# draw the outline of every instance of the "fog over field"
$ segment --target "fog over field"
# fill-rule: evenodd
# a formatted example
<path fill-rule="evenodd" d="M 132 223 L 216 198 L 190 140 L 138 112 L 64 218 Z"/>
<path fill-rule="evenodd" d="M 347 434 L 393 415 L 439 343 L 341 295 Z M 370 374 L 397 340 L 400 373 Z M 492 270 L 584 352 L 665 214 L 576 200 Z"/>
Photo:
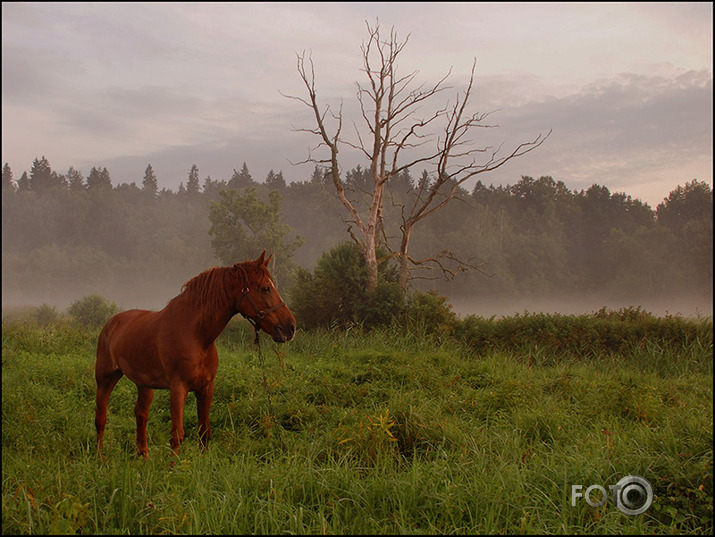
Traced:
<path fill-rule="evenodd" d="M 468 315 L 478 315 L 483 317 L 498 316 L 508 316 L 527 311 L 531 313 L 536 312 L 570 314 L 574 315 L 593 312 L 605 307 L 613 310 L 630 307 L 639 306 L 643 309 L 658 316 L 671 315 L 679 315 L 687 317 L 713 317 L 713 302 L 712 297 L 674 297 L 670 299 L 654 299 L 647 297 L 635 300 L 612 298 L 605 298 L 591 295 L 566 298 L 531 297 L 512 297 L 500 299 L 490 298 L 483 299 L 460 297 L 452 297 L 451 302 L 454 311 L 461 316 Z"/>
<path fill-rule="evenodd" d="M 508 297 L 481 297 L 450 293 L 448 288 L 443 291 L 453 309 L 459 316 L 476 315 L 488 318 L 494 316 L 498 317 L 537 312 L 574 315 L 591 313 L 605 307 L 612 310 L 639 306 L 644 310 L 659 316 L 676 315 L 687 317 L 713 317 L 713 297 L 704 295 L 698 296 L 675 296 L 668 298 L 641 297 L 637 298 L 624 298 L 600 296 L 594 294 L 565 297 L 538 297 L 534 296 Z M 86 286 L 81 283 L 51 292 L 2 293 L 2 311 L 41 305 L 45 303 L 56 306 L 62 312 L 74 301 L 88 294 L 99 294 L 116 303 L 120 310 L 135 308 L 157 310 L 162 308 L 179 293 L 185 280 L 180 279 L 157 281 L 151 284 L 139 282 L 113 286 Z M 289 296 L 279 288 L 289 305 Z"/>

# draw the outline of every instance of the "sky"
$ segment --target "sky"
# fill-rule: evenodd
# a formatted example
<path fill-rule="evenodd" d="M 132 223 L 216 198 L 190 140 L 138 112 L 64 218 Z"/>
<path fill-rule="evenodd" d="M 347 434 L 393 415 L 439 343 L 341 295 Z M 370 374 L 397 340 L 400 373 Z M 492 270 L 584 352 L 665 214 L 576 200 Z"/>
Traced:
<path fill-rule="evenodd" d="M 45 155 L 54 171 L 65 174 L 71 165 L 87 176 L 92 166 L 108 168 L 113 184 L 141 182 L 150 163 L 161 187 L 176 190 L 196 163 L 201 179 L 227 180 L 246 163 L 254 179 L 262 182 L 269 170 L 281 171 L 286 181 L 308 181 L 314 166 L 303 162 L 319 140 L 299 129 L 314 128 L 309 109 L 287 96 L 307 97 L 296 67 L 297 54 L 309 54 L 315 64 L 316 88 L 321 106 L 343 107 L 346 137 L 362 128 L 356 102 L 356 82 L 365 83 L 360 46 L 367 37 L 366 22 L 408 41 L 397 62 L 401 74 L 416 72 L 415 84 L 432 85 L 449 73 L 445 91 L 435 96 L 434 106 L 452 105 L 466 86 L 473 63 L 477 63 L 470 111 L 489 114 L 489 124 L 498 128 L 476 130 L 472 147 L 501 147 L 504 153 L 551 130 L 551 135 L 540 148 L 480 178 L 485 185 L 514 184 L 522 177 L 549 175 L 577 192 L 596 183 L 656 206 L 676 187 L 694 179 L 712 184 L 713 156 L 713 7 L 712 3 L 305 3 L 2 3 L 2 161 L 11 167 L 15 180 L 32 167 L 32 161 Z M 341 155 L 344 171 L 364 162 L 346 147 Z"/>

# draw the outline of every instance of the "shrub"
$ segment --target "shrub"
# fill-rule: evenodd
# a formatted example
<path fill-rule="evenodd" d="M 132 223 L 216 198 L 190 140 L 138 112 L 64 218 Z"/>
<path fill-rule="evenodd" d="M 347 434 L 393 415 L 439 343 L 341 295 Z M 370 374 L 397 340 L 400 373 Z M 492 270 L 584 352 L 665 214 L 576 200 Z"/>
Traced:
<path fill-rule="evenodd" d="M 56 308 L 57 307 L 44 303 L 42 305 L 36 308 L 33 313 L 33 316 L 38 326 L 44 328 L 57 323 L 61 316 L 61 315 Z"/>
<path fill-rule="evenodd" d="M 297 275 L 297 281 L 291 292 L 291 308 L 301 326 L 308 328 L 336 326 L 346 327 L 356 324 L 371 327 L 389 324 L 394 317 L 399 317 L 404 309 L 404 294 L 397 283 L 397 270 L 388 262 L 383 262 L 379 268 L 379 281 L 377 287 L 371 292 L 366 289 L 368 274 L 367 268 L 359 246 L 353 243 L 343 243 L 322 254 L 312 275 L 308 270 L 300 270 Z"/>
<path fill-rule="evenodd" d="M 77 322 L 86 328 L 93 329 L 102 327 L 106 322 L 110 318 L 117 313 L 118 309 L 116 304 L 107 300 L 103 297 L 99 295 L 93 294 L 84 297 L 73 302 L 68 308 L 67 313 Z"/>
<path fill-rule="evenodd" d="M 364 327 L 370 328 L 389 325 L 396 319 L 401 318 L 405 309 L 405 295 L 398 283 L 381 279 L 374 290 L 366 293 L 366 298 L 361 307 L 358 308 L 358 314 Z"/>
<path fill-rule="evenodd" d="M 418 292 L 413 293 L 409 298 L 406 309 L 406 322 L 409 329 L 431 334 L 444 335 L 452 334 L 459 322 L 456 314 L 452 311 L 451 306 L 447 301 L 446 297 L 438 295 L 437 292 L 432 290 L 426 293 Z"/>
<path fill-rule="evenodd" d="M 495 320 L 469 315 L 455 326 L 454 334 L 479 352 L 492 348 L 507 350 L 524 350 L 530 348 L 538 348 L 560 355 L 581 356 L 623 353 L 633 349 L 640 349 L 648 342 L 664 347 L 671 346 L 682 347 L 693 343 L 712 348 L 712 321 L 695 321 L 675 316 L 657 317 L 639 308 L 624 308 L 614 311 L 603 308 L 595 313 L 577 316 L 560 314 L 532 313 L 519 314 Z"/>

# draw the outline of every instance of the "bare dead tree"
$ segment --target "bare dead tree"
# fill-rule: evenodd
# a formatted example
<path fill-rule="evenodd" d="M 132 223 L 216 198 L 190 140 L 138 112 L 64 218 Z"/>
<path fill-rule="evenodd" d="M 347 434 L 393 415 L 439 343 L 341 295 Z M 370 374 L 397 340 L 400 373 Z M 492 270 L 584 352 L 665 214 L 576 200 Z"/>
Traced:
<path fill-rule="evenodd" d="M 523 155 L 541 145 L 548 136 L 539 135 L 535 140 L 521 144 L 507 156 L 499 156 L 499 148 L 469 148 L 474 128 L 492 127 L 483 122 L 489 114 L 467 114 L 466 110 L 471 94 L 476 63 L 472 68 L 469 84 L 463 96 L 452 106 L 447 105 L 418 117 L 424 105 L 447 88 L 444 84 L 450 72 L 432 86 L 423 84 L 413 87 L 417 72 L 402 76 L 397 71 L 397 60 L 410 38 L 400 41 L 393 27 L 387 40 L 381 37 L 379 25 L 372 26 L 366 22 L 368 37 L 361 47 L 363 67 L 367 80 L 364 84 L 357 83 L 357 96 L 363 124 L 368 128 L 365 134 L 354 124 L 356 141 L 350 141 L 342 136 L 343 122 L 342 105 L 336 114 L 328 107 L 320 108 L 315 87 L 315 71 L 312 58 L 304 53 L 297 56 L 298 72 L 308 92 L 308 99 L 287 95 L 310 108 L 315 116 L 315 129 L 296 129 L 317 136 L 321 141 L 311 152 L 305 162 L 313 162 L 327 167 L 338 197 L 347 210 L 359 233 L 349 233 L 361 246 L 369 272 L 368 288 L 374 288 L 378 280 L 377 249 L 383 237 L 383 207 L 386 185 L 390 179 L 403 171 L 421 164 L 434 167 L 436 178 L 432 183 L 419 189 L 409 213 L 403 206 L 400 248 L 392 254 L 399 259 L 401 283 L 405 289 L 408 283 L 410 266 L 433 266 L 448 275 L 479 267 L 474 263 L 460 261 L 448 251 L 423 259 L 412 259 L 409 254 L 410 239 L 416 224 L 443 208 L 454 199 L 460 186 L 473 176 L 496 169 L 512 159 Z M 367 213 L 363 218 L 354 203 L 348 199 L 340 173 L 338 155 L 341 144 L 356 150 L 369 159 L 372 184 Z M 429 127 L 440 122 L 444 123 L 442 136 L 436 139 Z M 312 153 L 322 148 L 329 149 L 329 158 L 315 159 Z M 326 122 L 329 114 L 334 122 L 333 132 L 329 134 Z M 448 259 L 456 263 L 456 268 L 449 268 L 445 263 Z"/>

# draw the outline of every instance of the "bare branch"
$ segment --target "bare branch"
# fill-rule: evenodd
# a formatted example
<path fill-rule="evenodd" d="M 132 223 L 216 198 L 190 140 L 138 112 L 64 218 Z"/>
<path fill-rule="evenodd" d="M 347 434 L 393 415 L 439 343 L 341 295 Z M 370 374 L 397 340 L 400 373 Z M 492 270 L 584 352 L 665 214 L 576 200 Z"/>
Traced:
<path fill-rule="evenodd" d="M 497 156 L 500 148 L 493 151 L 488 161 L 483 164 L 472 163 L 468 165 L 461 166 L 457 171 L 451 174 L 442 172 L 432 188 L 427 199 L 419 209 L 412 214 L 415 222 L 427 217 L 441 209 L 454 198 L 460 186 L 466 181 L 476 175 L 495 170 L 511 160 L 528 153 L 542 145 L 552 132 L 550 129 L 546 135 L 540 133 L 533 141 L 519 144 L 509 155 L 501 157 Z M 445 198 L 438 203 L 431 205 L 442 186 L 451 180 L 452 184 Z"/>
<path fill-rule="evenodd" d="M 308 92 L 309 100 L 295 97 L 288 97 L 299 101 L 312 109 L 316 123 L 316 129 L 299 129 L 300 131 L 309 133 L 320 137 L 322 141 L 315 149 L 325 146 L 330 149 L 330 159 L 315 160 L 309 155 L 307 162 L 319 162 L 323 164 L 329 164 L 329 169 L 338 197 L 353 218 L 355 223 L 363 233 L 367 234 L 367 228 L 361 219 L 357 210 L 345 195 L 345 190 L 340 178 L 338 161 L 337 157 L 339 150 L 340 135 L 342 128 L 342 103 L 338 112 L 334 113 L 328 105 L 321 113 L 317 100 L 317 96 L 315 88 L 315 72 L 312 57 L 308 56 L 308 65 L 306 66 L 305 52 L 297 55 L 297 66 L 298 72 Z M 329 135 L 325 123 L 328 112 L 337 123 L 334 135 Z"/>
<path fill-rule="evenodd" d="M 458 275 L 463 272 L 474 270 L 488 277 L 493 277 L 493 274 L 486 273 L 482 267 L 486 266 L 486 262 L 474 263 L 471 259 L 465 262 L 458 258 L 455 254 L 448 250 L 444 250 L 435 256 L 428 257 L 418 260 L 408 256 L 409 261 L 418 269 L 424 269 L 432 271 L 439 271 L 445 277 L 449 279 L 453 279 Z M 452 262 L 452 266 L 448 266 L 446 262 Z"/>
<path fill-rule="evenodd" d="M 431 180 L 421 181 L 417 186 L 411 209 L 402 206 L 401 249 L 390 250 L 390 256 L 400 258 L 401 281 L 405 287 L 410 264 L 414 268 L 429 268 L 450 277 L 468 270 L 481 270 L 483 263 L 461 260 L 448 251 L 419 260 L 412 259 L 408 253 L 411 232 L 418 222 L 442 209 L 457 197 L 464 182 L 477 175 L 498 169 L 511 160 L 524 155 L 541 146 L 551 133 L 539 134 L 535 139 L 520 144 L 504 156 L 501 146 L 474 147 L 472 139 L 476 129 L 491 129 L 499 126 L 487 122 L 493 112 L 473 113 L 469 111 L 474 83 L 476 59 L 473 63 L 466 89 L 458 93 L 454 102 L 431 110 L 427 108 L 439 94 L 450 88 L 445 84 L 452 70 L 434 84 L 415 84 L 418 70 L 404 75 L 398 73 L 397 60 L 410 38 L 399 39 L 393 26 L 388 36 L 381 35 L 379 24 L 372 25 L 366 21 L 367 37 L 361 44 L 363 83 L 356 82 L 356 96 L 362 121 L 360 126 L 353 120 L 354 136 L 351 141 L 342 138 L 343 115 L 342 102 L 339 111 L 318 104 L 313 60 L 305 52 L 297 55 L 298 72 L 307 91 L 307 98 L 286 96 L 311 109 L 315 120 L 315 127 L 295 129 L 319 138 L 319 144 L 310 150 L 306 162 L 319 163 L 328 169 L 338 196 L 363 238 L 359 240 L 350 225 L 347 232 L 363 247 L 372 285 L 377 283 L 376 245 L 383 243 L 389 248 L 390 237 L 386 235 L 383 220 L 383 207 L 386 185 L 391 178 L 420 164 L 427 164 L 432 170 Z M 366 195 L 367 214 L 362 220 L 354 203 L 349 200 L 339 173 L 338 153 L 340 144 L 355 150 L 370 161 L 371 189 Z M 330 155 L 317 160 L 313 156 L 313 152 L 327 150 Z"/>

